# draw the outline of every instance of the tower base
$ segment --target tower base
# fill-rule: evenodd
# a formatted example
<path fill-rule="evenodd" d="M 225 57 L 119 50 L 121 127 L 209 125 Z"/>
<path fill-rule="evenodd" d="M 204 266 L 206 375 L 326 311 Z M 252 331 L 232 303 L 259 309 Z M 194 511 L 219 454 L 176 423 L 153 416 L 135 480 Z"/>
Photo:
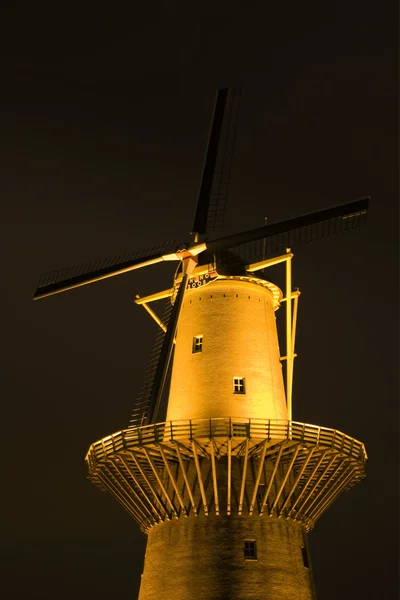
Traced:
<path fill-rule="evenodd" d="M 230 600 L 316 600 L 304 526 L 297 522 L 276 518 L 264 518 L 244 516 L 207 516 L 199 515 L 160 524 L 149 531 L 144 570 L 139 596 L 139 600 Z"/>
<path fill-rule="evenodd" d="M 338 431 L 296 422 L 226 417 L 162 423 L 120 431 L 92 445 L 87 455 L 90 477 L 101 489 L 110 491 L 149 536 L 140 596 L 140 600 L 313 600 L 315 596 L 305 535 L 341 492 L 350 488 L 365 475 L 366 452 L 363 444 Z"/>

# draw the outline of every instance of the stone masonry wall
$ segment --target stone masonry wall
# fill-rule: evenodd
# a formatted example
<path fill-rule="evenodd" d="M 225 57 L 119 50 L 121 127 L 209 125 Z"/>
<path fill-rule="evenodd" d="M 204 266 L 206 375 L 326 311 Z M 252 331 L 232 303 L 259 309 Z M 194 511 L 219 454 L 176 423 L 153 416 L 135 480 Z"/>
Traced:
<path fill-rule="evenodd" d="M 274 518 L 255 518 L 232 516 L 217 517 L 213 516 L 207 517 L 200 516 L 179 519 L 159 525 L 151 529 L 149 534 L 139 600 L 243 600 L 315 600 L 310 569 L 304 567 L 302 549 L 305 545 L 304 530 L 300 524 Z M 246 560 L 244 556 L 244 540 L 255 540 L 257 545 L 257 560 Z"/>

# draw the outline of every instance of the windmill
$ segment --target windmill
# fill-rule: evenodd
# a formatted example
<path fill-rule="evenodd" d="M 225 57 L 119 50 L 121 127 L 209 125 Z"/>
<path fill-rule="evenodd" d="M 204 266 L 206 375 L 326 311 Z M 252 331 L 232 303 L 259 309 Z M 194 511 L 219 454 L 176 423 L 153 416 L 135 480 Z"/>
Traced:
<path fill-rule="evenodd" d="M 86 457 L 91 480 L 115 497 L 149 536 L 140 600 L 191 597 L 193 588 L 204 599 L 276 598 L 315 597 L 306 534 L 341 491 L 349 488 L 365 475 L 366 454 L 363 444 L 338 431 L 292 421 L 292 395 L 298 292 L 292 290 L 291 273 L 292 249 L 300 244 L 357 229 L 365 224 L 368 207 L 368 198 L 230 235 L 214 235 L 222 226 L 234 145 L 239 96 L 233 90 L 223 89 L 218 91 L 190 242 L 179 244 L 170 241 L 157 247 L 43 275 L 33 299 L 39 299 L 162 262 L 178 263 L 171 288 L 136 300 L 159 324 L 159 336 L 128 428 L 92 444 Z M 280 353 L 274 313 L 284 302 L 286 315 L 285 356 Z M 286 276 L 286 294 L 264 276 L 270 266 L 284 264 Z M 158 421 L 169 374 L 171 373 L 166 420 Z M 161 319 L 148 304 L 164 298 L 167 306 Z M 285 364 L 285 384 L 281 372 Z"/>

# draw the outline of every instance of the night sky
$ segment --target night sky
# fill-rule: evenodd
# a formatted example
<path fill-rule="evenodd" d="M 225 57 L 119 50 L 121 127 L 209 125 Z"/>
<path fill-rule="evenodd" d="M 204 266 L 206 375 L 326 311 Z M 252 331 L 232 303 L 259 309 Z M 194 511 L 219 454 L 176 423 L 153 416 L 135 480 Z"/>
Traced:
<path fill-rule="evenodd" d="M 31 300 L 40 273 L 175 239 L 183 242 L 189 238 L 216 88 L 242 84 L 243 91 L 225 232 L 260 226 L 266 215 L 271 222 L 371 195 L 371 207 L 367 228 L 303 247 L 295 252 L 293 284 L 301 289 L 294 384 L 294 419 L 338 429 L 364 442 L 369 456 L 368 477 L 336 501 L 309 536 L 319 600 L 397 598 L 398 544 L 398 358 L 397 354 L 398 320 L 397 8 L 370 2 L 301 3 L 179 2 L 158 3 L 153 0 L 126 8 L 120 3 L 83 3 L 89 8 L 65 11 L 55 4 L 2 4 L 0 45 L 2 309 L 1 377 L 2 391 L 2 519 L 0 587 L 6 600 L 48 600 L 136 598 L 144 558 L 145 536 L 117 503 L 86 480 L 85 454 L 91 442 L 127 426 L 157 327 L 132 298 L 170 287 L 172 266 L 160 265 L 37 302 Z"/>

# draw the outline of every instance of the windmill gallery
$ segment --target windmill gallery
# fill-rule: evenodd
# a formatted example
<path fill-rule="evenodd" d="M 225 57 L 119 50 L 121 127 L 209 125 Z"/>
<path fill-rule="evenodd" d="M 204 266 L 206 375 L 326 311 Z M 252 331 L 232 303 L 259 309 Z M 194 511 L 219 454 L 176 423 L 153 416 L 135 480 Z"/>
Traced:
<path fill-rule="evenodd" d="M 239 96 L 232 90 L 223 89 L 218 92 L 190 243 L 179 245 L 172 241 L 152 249 L 43 275 L 34 298 L 38 299 L 164 261 L 175 261 L 178 266 L 171 288 L 135 300 L 158 322 L 159 330 L 147 372 L 128 427 L 91 445 L 86 458 L 91 480 L 103 490 L 111 493 L 148 536 L 147 548 L 139 600 L 185 599 L 219 600 L 316 599 L 306 534 L 341 492 L 347 490 L 365 476 L 366 451 L 362 443 L 334 429 L 292 421 L 292 393 L 298 299 L 301 292 L 292 289 L 291 270 L 293 251 L 299 244 L 363 227 L 368 209 L 368 198 L 224 237 L 215 234 L 222 226 L 235 133 Z M 285 270 L 286 290 L 282 290 L 267 277 L 269 267 L 280 264 Z M 274 313 L 280 308 L 285 311 L 285 352 L 281 352 Z M 149 305 L 162 299 L 166 304 L 161 317 Z"/>

